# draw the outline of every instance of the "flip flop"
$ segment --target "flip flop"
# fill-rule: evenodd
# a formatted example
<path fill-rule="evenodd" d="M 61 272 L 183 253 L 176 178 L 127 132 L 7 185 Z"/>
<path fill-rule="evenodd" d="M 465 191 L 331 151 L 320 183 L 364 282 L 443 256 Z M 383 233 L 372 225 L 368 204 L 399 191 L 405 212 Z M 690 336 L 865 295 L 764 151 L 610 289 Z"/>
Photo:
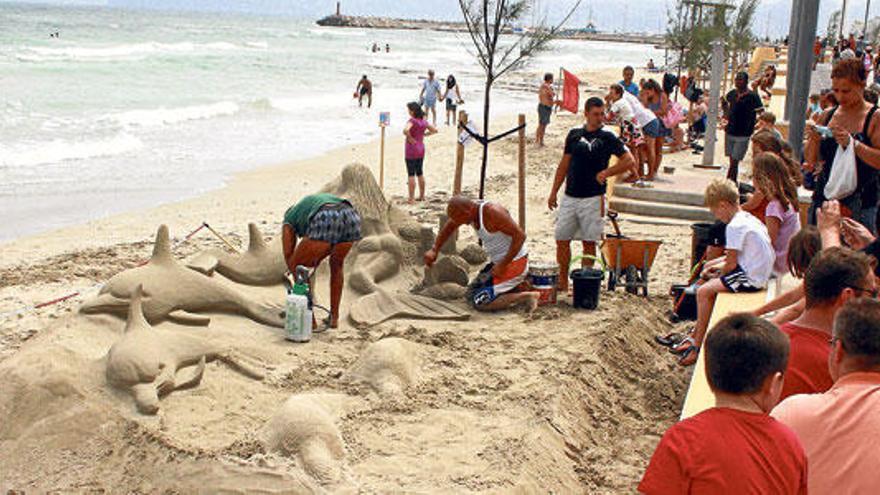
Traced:
<path fill-rule="evenodd" d="M 700 348 L 692 337 L 687 337 L 682 343 L 677 346 L 670 349 L 670 352 L 679 356 L 678 363 L 683 366 L 689 366 L 695 363 Z"/>
<path fill-rule="evenodd" d="M 672 332 L 662 336 L 660 335 L 654 335 L 654 341 L 658 344 L 662 346 L 668 347 L 672 347 L 680 345 L 684 340 L 688 338 L 688 334 L 684 333 Z"/>
<path fill-rule="evenodd" d="M 699 353 L 699 346 L 694 345 L 689 347 L 681 354 L 679 359 L 678 364 L 685 367 L 694 365 L 696 363 Z"/>

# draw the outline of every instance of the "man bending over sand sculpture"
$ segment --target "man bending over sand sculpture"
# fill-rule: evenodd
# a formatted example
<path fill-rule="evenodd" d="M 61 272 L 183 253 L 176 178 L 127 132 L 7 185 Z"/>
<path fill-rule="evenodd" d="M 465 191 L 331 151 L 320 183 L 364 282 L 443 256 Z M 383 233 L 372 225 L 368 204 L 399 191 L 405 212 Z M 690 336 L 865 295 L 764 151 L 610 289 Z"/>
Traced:
<path fill-rule="evenodd" d="M 449 219 L 440 231 L 431 250 L 424 255 L 425 266 L 431 267 L 437 259 L 441 246 L 463 225 L 470 224 L 476 231 L 490 260 L 489 264 L 483 269 L 469 288 L 468 300 L 478 311 L 495 311 L 513 307 L 519 304 L 525 304 L 530 313 L 537 307 L 539 296 L 538 292 L 520 290 L 528 272 L 528 255 L 525 246 L 526 235 L 503 206 L 490 202 L 479 202 L 455 195 L 447 205 L 447 214 Z"/>
<path fill-rule="evenodd" d="M 338 328 L 339 308 L 342 294 L 344 261 L 354 243 L 362 238 L 360 215 L 348 201 L 328 193 L 320 193 L 305 197 L 287 210 L 284 216 L 282 232 L 282 243 L 285 262 L 290 272 L 295 272 L 297 265 L 315 269 L 325 257 L 330 257 L 331 314 L 326 322 L 330 328 Z M 324 331 L 313 324 L 316 332 Z"/>

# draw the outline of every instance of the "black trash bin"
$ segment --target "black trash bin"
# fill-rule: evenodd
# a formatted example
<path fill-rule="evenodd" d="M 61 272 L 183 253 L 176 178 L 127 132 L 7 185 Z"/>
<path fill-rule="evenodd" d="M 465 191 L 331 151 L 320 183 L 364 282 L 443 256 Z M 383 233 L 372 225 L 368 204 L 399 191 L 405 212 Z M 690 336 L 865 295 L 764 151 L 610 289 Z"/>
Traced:
<path fill-rule="evenodd" d="M 708 223 L 700 222 L 702 223 L 695 223 L 691 225 L 692 231 L 691 267 L 695 266 L 702 258 L 708 246 L 725 245 L 725 226 L 722 222 Z"/>
<path fill-rule="evenodd" d="M 598 308 L 600 290 L 604 279 L 604 271 L 598 269 L 588 268 L 582 268 L 571 272 L 570 277 L 573 283 L 572 303 L 574 308 L 589 309 L 594 309 Z"/>

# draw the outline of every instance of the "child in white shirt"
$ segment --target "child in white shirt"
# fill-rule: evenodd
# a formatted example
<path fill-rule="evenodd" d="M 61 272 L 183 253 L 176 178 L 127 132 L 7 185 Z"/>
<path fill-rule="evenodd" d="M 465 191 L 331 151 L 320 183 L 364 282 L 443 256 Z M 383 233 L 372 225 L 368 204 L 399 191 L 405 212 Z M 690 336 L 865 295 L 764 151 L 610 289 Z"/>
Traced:
<path fill-rule="evenodd" d="M 706 204 L 716 218 L 726 224 L 725 256 L 717 258 L 705 264 L 701 277 L 706 281 L 697 289 L 697 321 L 692 335 L 672 350 L 681 356 L 679 364 L 686 366 L 694 364 L 707 329 L 717 294 L 724 292 L 755 292 L 765 288 L 773 270 L 775 253 L 766 226 L 751 214 L 740 209 L 739 202 L 739 194 L 736 186 L 731 180 L 717 179 L 710 183 L 705 192 Z"/>

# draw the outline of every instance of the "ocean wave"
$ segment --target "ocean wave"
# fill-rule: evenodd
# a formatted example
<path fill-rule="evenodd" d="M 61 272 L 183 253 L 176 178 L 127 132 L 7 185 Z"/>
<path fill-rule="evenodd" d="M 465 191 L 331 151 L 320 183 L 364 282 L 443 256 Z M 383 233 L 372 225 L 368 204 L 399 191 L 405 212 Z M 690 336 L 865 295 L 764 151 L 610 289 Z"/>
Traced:
<path fill-rule="evenodd" d="M 311 28 L 307 30 L 314 35 L 325 36 L 323 35 L 334 36 L 365 37 L 367 33 L 363 30 L 354 30 L 350 28 Z"/>
<path fill-rule="evenodd" d="M 245 46 L 252 48 L 263 49 L 267 49 L 269 45 L 268 44 L 267 42 L 263 41 L 247 41 L 249 42 L 245 42 Z"/>
<path fill-rule="evenodd" d="M 66 161 L 117 155 L 139 149 L 143 147 L 142 141 L 136 137 L 126 133 L 120 133 L 110 138 L 84 141 L 68 141 L 57 139 L 48 142 L 28 143 L 23 145 L 7 147 L 0 146 L 0 165 L 9 167 L 16 166 L 29 166 L 62 162 Z"/>
<path fill-rule="evenodd" d="M 239 105 L 231 101 L 222 101 L 217 103 L 174 108 L 162 108 L 143 110 L 133 110 L 107 116 L 123 125 L 131 126 L 150 127 L 177 123 L 192 120 L 207 119 L 220 116 L 233 115 L 239 111 Z"/>
<path fill-rule="evenodd" d="M 108 46 L 91 46 L 44 47 L 38 46 L 27 47 L 15 56 L 19 61 L 36 62 L 73 60 L 84 61 L 92 61 L 130 59 L 136 59 L 154 55 L 173 54 L 184 54 L 208 51 L 230 51 L 245 48 L 228 42 L 194 43 L 190 42 L 168 43 L 151 42 L 127 44 Z"/>

